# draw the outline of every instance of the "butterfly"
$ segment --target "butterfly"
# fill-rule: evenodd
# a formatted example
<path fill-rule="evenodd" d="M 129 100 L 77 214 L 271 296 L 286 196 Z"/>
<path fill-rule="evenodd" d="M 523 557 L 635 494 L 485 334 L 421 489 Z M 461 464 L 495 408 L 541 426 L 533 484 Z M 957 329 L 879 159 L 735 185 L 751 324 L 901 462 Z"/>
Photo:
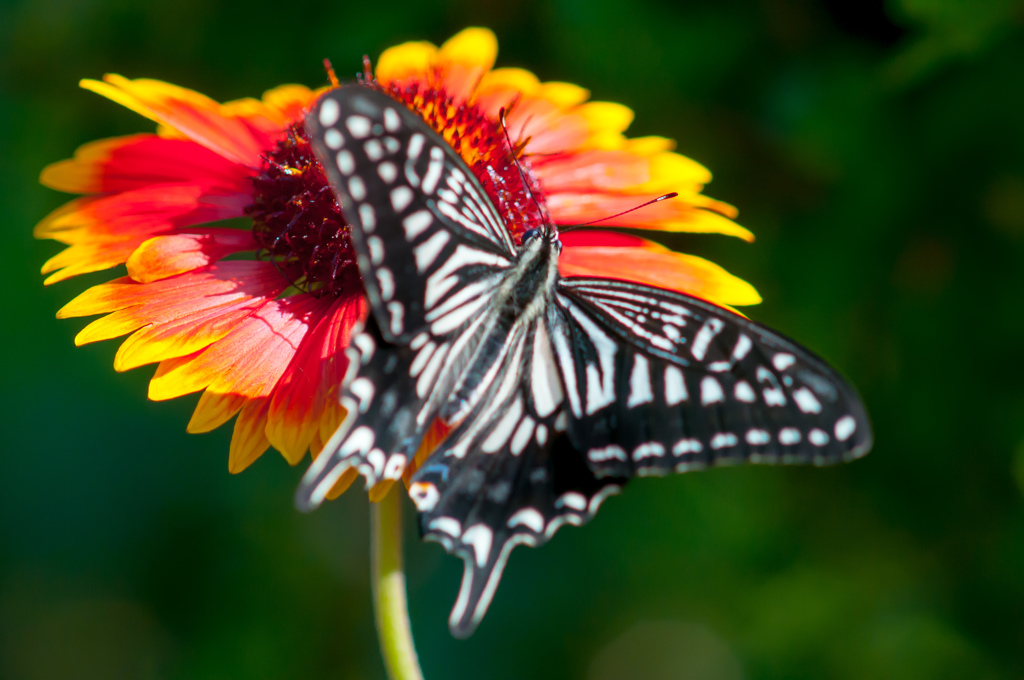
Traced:
<path fill-rule="evenodd" d="M 583 525 L 630 477 L 671 473 L 742 462 L 830 464 L 859 457 L 871 449 L 872 433 L 866 411 L 854 388 L 814 354 L 794 342 L 731 311 L 683 294 L 620 280 L 559 276 L 559 235 L 553 223 L 525 233 L 518 245 L 466 163 L 416 114 L 378 90 L 350 84 L 325 93 L 307 117 L 306 127 L 348 223 L 372 314 L 348 346 L 349 367 L 340 394 L 347 416 L 306 473 L 296 496 L 300 509 L 316 508 L 342 474 L 354 467 L 369 483 L 400 479 L 435 419 L 455 427 L 412 475 L 409 493 L 416 505 L 421 535 L 465 560 L 464 576 L 449 622 L 452 633 L 463 638 L 474 631 L 490 604 L 511 550 L 517 545 L 540 546 L 563 525 Z"/>

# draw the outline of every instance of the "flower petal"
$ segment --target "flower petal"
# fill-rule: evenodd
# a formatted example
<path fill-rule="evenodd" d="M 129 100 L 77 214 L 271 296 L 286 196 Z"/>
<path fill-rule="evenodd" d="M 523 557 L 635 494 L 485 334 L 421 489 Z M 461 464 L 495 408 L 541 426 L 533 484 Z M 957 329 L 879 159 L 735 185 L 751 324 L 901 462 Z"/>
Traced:
<path fill-rule="evenodd" d="M 564 191 L 589 192 L 605 192 L 668 193 L 673 191 L 690 194 L 699 193 L 711 178 L 710 173 L 698 163 L 678 154 L 666 152 L 644 155 L 620 149 L 614 150 L 589 150 L 555 156 L 531 158 L 531 167 L 541 181 L 546 193 L 556 193 Z"/>
<path fill-rule="evenodd" d="M 304 294 L 270 301 L 201 353 L 161 362 L 149 386 L 149 398 L 155 400 L 166 400 L 204 389 L 221 394 L 231 393 L 252 398 L 269 397 L 274 387 L 294 357 L 302 340 L 327 309 L 327 303 Z"/>
<path fill-rule="evenodd" d="M 400 83 L 410 78 L 425 79 L 428 72 L 438 52 L 438 48 L 431 43 L 424 41 L 417 41 L 404 43 L 387 49 L 378 58 L 375 73 L 376 79 L 383 84 Z"/>
<path fill-rule="evenodd" d="M 245 406 L 253 400 L 249 398 L 234 394 L 221 394 L 207 391 L 202 394 L 190 420 L 186 428 L 187 432 L 195 434 L 209 432 L 219 427 L 231 419 Z"/>
<path fill-rule="evenodd" d="M 754 241 L 754 236 L 750 231 L 735 223 L 715 210 L 735 212 L 731 207 L 699 194 L 691 194 L 660 202 L 610 220 L 606 224 L 654 230 L 699 233 L 719 233 L 738 237 L 747 241 Z M 660 194 L 612 194 L 592 192 L 561 192 L 547 195 L 547 206 L 554 221 L 558 224 L 568 225 L 581 224 L 605 218 L 637 207 L 646 201 L 658 198 Z"/>
<path fill-rule="evenodd" d="M 613 246 L 566 246 L 559 259 L 559 271 L 562 276 L 599 276 L 636 282 L 689 294 L 722 305 L 750 305 L 759 303 L 761 299 L 754 287 L 715 264 L 695 256 L 647 247 Z"/>
<path fill-rule="evenodd" d="M 265 138 L 239 117 L 226 115 L 217 102 L 197 92 L 161 81 L 148 79 L 131 80 L 116 74 L 106 74 L 102 82 L 88 79 L 80 81 L 80 86 L 106 97 L 140 114 L 174 130 L 228 159 L 252 168 L 260 167 L 260 157 L 267 147 Z"/>
<path fill-rule="evenodd" d="M 211 229 L 202 233 L 161 236 L 145 240 L 126 261 L 129 277 L 141 283 L 148 283 L 210 265 L 231 254 L 242 251 L 258 249 L 251 232 L 238 229 Z"/>
<path fill-rule="evenodd" d="M 306 336 L 294 358 L 275 386 L 268 413 L 267 436 L 273 446 L 293 465 L 301 461 L 319 428 L 329 392 L 337 393 L 337 387 L 343 380 L 349 363 L 345 352 L 354 325 L 364 318 L 368 310 L 364 295 L 355 294 L 350 297 L 338 299 L 314 329 Z"/>
<path fill-rule="evenodd" d="M 53 189 L 73 193 L 110 193 L 142 188 L 154 184 L 172 184 L 184 182 L 228 192 L 251 193 L 250 168 L 231 161 L 190 140 L 166 139 L 153 134 L 139 134 L 96 141 L 83 145 L 76 150 L 73 158 L 50 164 L 41 172 L 40 183 Z"/>
<path fill-rule="evenodd" d="M 270 444 L 265 434 L 266 417 L 269 406 L 269 398 L 253 399 L 243 407 L 235 423 L 234 429 L 230 446 L 228 467 L 230 474 L 236 474 L 244 470 L 257 459 L 269 448 Z"/>
<path fill-rule="evenodd" d="M 484 74 L 492 69 L 496 59 L 498 47 L 497 40 L 493 32 L 484 28 L 467 28 L 458 33 L 443 44 L 436 57 L 435 66 L 446 91 L 453 99 L 456 104 L 464 103 L 470 96 Z"/>

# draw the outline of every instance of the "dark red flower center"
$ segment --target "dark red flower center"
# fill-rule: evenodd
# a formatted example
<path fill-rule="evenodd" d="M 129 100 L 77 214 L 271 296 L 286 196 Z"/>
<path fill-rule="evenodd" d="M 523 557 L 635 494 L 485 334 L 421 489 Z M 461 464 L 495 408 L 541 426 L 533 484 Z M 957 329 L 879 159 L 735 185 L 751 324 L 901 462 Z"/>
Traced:
<path fill-rule="evenodd" d="M 316 160 L 303 125 L 300 121 L 289 128 L 286 135 L 266 156 L 260 173 L 253 178 L 254 200 L 245 213 L 253 219 L 253 233 L 263 255 L 271 260 L 286 278 L 298 288 L 316 296 L 337 296 L 361 290 L 360 277 L 348 225 L 329 185 L 324 170 Z M 526 140 L 513 140 L 517 148 L 511 151 L 500 122 L 488 117 L 473 103 L 456 105 L 442 88 L 411 85 L 407 87 L 383 86 L 374 82 L 369 85 L 406 104 L 447 140 L 454 150 L 465 160 L 499 212 L 514 239 L 518 242 L 524 233 L 543 224 L 548 218 L 542 190 L 521 152 Z"/>

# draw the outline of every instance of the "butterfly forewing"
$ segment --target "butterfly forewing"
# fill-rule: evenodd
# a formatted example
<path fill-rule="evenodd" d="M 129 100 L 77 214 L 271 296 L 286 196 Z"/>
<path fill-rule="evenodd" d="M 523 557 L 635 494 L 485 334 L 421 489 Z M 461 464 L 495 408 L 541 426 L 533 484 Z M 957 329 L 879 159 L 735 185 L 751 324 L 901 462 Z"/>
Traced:
<path fill-rule="evenodd" d="M 602 279 L 571 278 L 560 281 L 557 302 L 564 325 L 555 331 L 559 363 L 571 400 L 569 435 L 586 456 L 591 469 L 598 475 L 662 474 L 720 464 L 741 462 L 829 464 L 860 456 L 872 446 L 871 428 L 862 404 L 853 387 L 804 347 L 732 312 L 691 297 L 641 285 Z"/>
<path fill-rule="evenodd" d="M 487 279 L 508 266 L 516 251 L 507 230 L 477 181 L 447 143 L 404 105 L 371 88 L 352 86 L 329 91 L 306 120 L 313 146 L 338 196 L 347 221 L 353 226 L 351 234 L 364 284 L 386 340 L 408 344 L 416 334 L 426 331 L 442 334 L 459 319 L 437 320 L 441 314 L 431 312 L 457 296 L 470 296 L 486 288 Z M 469 315 L 474 308 L 463 306 L 463 313 Z M 481 307 L 485 296 L 475 297 Z"/>

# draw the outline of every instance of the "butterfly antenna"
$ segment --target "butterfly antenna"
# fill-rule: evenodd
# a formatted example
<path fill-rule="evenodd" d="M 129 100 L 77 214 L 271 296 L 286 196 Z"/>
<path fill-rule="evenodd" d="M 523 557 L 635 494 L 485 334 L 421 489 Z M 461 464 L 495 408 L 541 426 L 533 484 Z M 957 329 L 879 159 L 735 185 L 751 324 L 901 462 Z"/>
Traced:
<path fill-rule="evenodd" d="M 665 200 L 674 198 L 680 195 L 676 192 L 671 192 L 619 213 L 585 223 L 568 226 L 560 229 L 560 233 L 564 233 L 578 228 L 591 225 L 612 219 L 635 211 L 645 207 Z"/>
<path fill-rule="evenodd" d="M 525 173 L 518 159 L 518 155 L 512 142 L 507 127 L 505 118 L 506 110 L 503 106 L 499 111 L 499 117 L 503 133 L 511 152 L 513 161 L 519 173 L 524 188 L 527 192 L 542 218 L 543 219 L 545 215 L 545 211 L 540 205 L 529 183 Z"/>
<path fill-rule="evenodd" d="M 331 63 L 330 59 L 326 58 L 323 60 L 323 64 L 332 87 L 336 88 L 340 86 L 340 83 L 338 79 Z"/>

